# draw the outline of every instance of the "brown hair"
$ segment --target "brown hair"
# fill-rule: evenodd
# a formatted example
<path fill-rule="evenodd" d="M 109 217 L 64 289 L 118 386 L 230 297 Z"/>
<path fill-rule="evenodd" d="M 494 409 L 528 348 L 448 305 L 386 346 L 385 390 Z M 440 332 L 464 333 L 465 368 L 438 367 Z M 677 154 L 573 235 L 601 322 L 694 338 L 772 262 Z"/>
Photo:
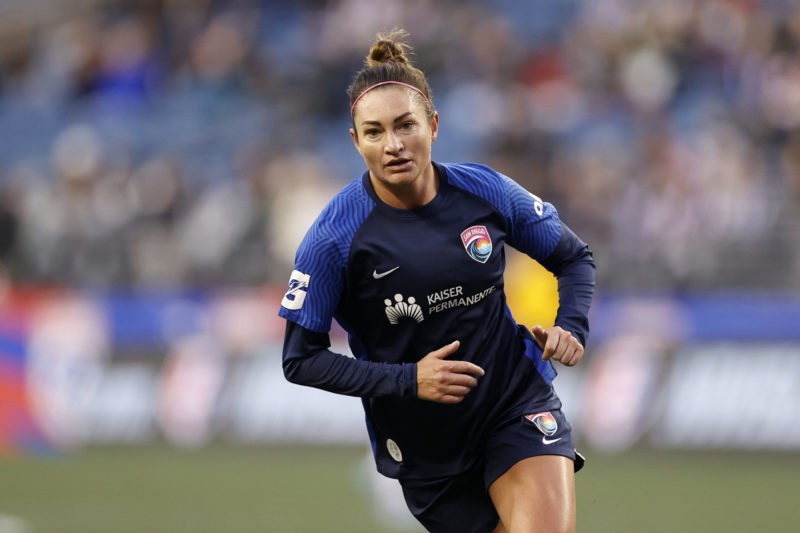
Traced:
<path fill-rule="evenodd" d="M 396 82 L 400 84 L 406 84 L 418 89 L 421 94 L 417 96 L 425 106 L 427 118 L 432 118 L 435 110 L 432 103 L 431 91 L 424 73 L 410 63 L 407 56 L 413 54 L 413 49 L 402 40 L 408 36 L 407 31 L 400 29 L 395 29 L 387 34 L 378 34 L 364 61 L 364 67 L 357 72 L 351 84 L 347 90 L 351 109 L 360 96 L 368 89 L 380 83 L 389 82 Z"/>

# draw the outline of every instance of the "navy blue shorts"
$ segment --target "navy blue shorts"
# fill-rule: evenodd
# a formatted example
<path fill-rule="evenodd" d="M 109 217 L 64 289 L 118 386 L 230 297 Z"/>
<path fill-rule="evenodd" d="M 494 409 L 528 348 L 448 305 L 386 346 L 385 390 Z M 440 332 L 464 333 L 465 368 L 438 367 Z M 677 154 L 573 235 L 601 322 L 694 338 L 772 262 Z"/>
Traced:
<path fill-rule="evenodd" d="M 504 423 L 490 433 L 484 455 L 472 469 L 455 477 L 429 480 L 400 480 L 406 502 L 411 512 L 428 531 L 435 533 L 489 533 L 497 526 L 499 518 L 488 492 L 489 486 L 516 463 L 529 457 L 545 455 L 562 455 L 574 460 L 576 473 L 584 465 L 584 459 L 574 449 L 570 426 L 560 409 L 541 412 L 532 412 Z"/>

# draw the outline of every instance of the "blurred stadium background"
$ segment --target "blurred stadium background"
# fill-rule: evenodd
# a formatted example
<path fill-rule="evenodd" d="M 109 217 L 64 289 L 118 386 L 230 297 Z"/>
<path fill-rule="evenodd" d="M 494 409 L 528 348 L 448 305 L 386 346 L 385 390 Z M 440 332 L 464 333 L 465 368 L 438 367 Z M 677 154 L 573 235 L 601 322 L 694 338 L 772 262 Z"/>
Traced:
<path fill-rule="evenodd" d="M 556 384 L 590 464 L 578 478 L 579 530 L 595 532 L 794 531 L 800 518 L 800 212 L 800 4 L 793 0 L 466 0 L 215 1 L 209 0 L 0 0 L 0 533 L 87 532 L 366 532 L 413 531 L 396 488 L 371 472 L 359 401 L 286 384 L 279 368 L 283 323 L 275 316 L 298 241 L 323 204 L 364 168 L 348 137 L 347 87 L 375 32 L 401 25 L 410 31 L 417 62 L 429 75 L 442 126 L 435 160 L 488 162 L 549 201 L 594 249 L 599 272 L 589 353 L 580 367 L 562 371 Z M 552 278 L 511 252 L 508 280 L 509 304 L 524 323 L 551 322 L 556 301 Z"/>

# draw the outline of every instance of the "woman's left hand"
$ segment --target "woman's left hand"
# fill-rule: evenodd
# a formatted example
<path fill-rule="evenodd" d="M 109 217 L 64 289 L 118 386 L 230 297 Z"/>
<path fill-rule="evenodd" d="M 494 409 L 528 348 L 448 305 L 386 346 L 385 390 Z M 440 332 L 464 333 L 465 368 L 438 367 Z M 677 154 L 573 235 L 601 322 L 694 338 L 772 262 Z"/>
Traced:
<path fill-rule="evenodd" d="M 584 352 L 584 348 L 576 338 L 569 332 L 558 326 L 545 329 L 541 325 L 537 325 L 532 328 L 532 332 L 538 344 L 543 351 L 542 360 L 546 361 L 551 359 L 560 362 L 566 366 L 575 366 L 581 359 Z"/>

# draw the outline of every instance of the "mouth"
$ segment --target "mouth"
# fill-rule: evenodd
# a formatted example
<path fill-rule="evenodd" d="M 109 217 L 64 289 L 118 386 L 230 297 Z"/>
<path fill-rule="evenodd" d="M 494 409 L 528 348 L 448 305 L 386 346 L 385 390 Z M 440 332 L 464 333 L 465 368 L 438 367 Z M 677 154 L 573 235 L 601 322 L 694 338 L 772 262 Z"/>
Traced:
<path fill-rule="evenodd" d="M 396 158 L 398 159 L 393 159 L 384 165 L 386 169 L 397 170 L 401 170 L 406 168 L 410 164 L 412 160 L 408 159 L 400 158 Z"/>

